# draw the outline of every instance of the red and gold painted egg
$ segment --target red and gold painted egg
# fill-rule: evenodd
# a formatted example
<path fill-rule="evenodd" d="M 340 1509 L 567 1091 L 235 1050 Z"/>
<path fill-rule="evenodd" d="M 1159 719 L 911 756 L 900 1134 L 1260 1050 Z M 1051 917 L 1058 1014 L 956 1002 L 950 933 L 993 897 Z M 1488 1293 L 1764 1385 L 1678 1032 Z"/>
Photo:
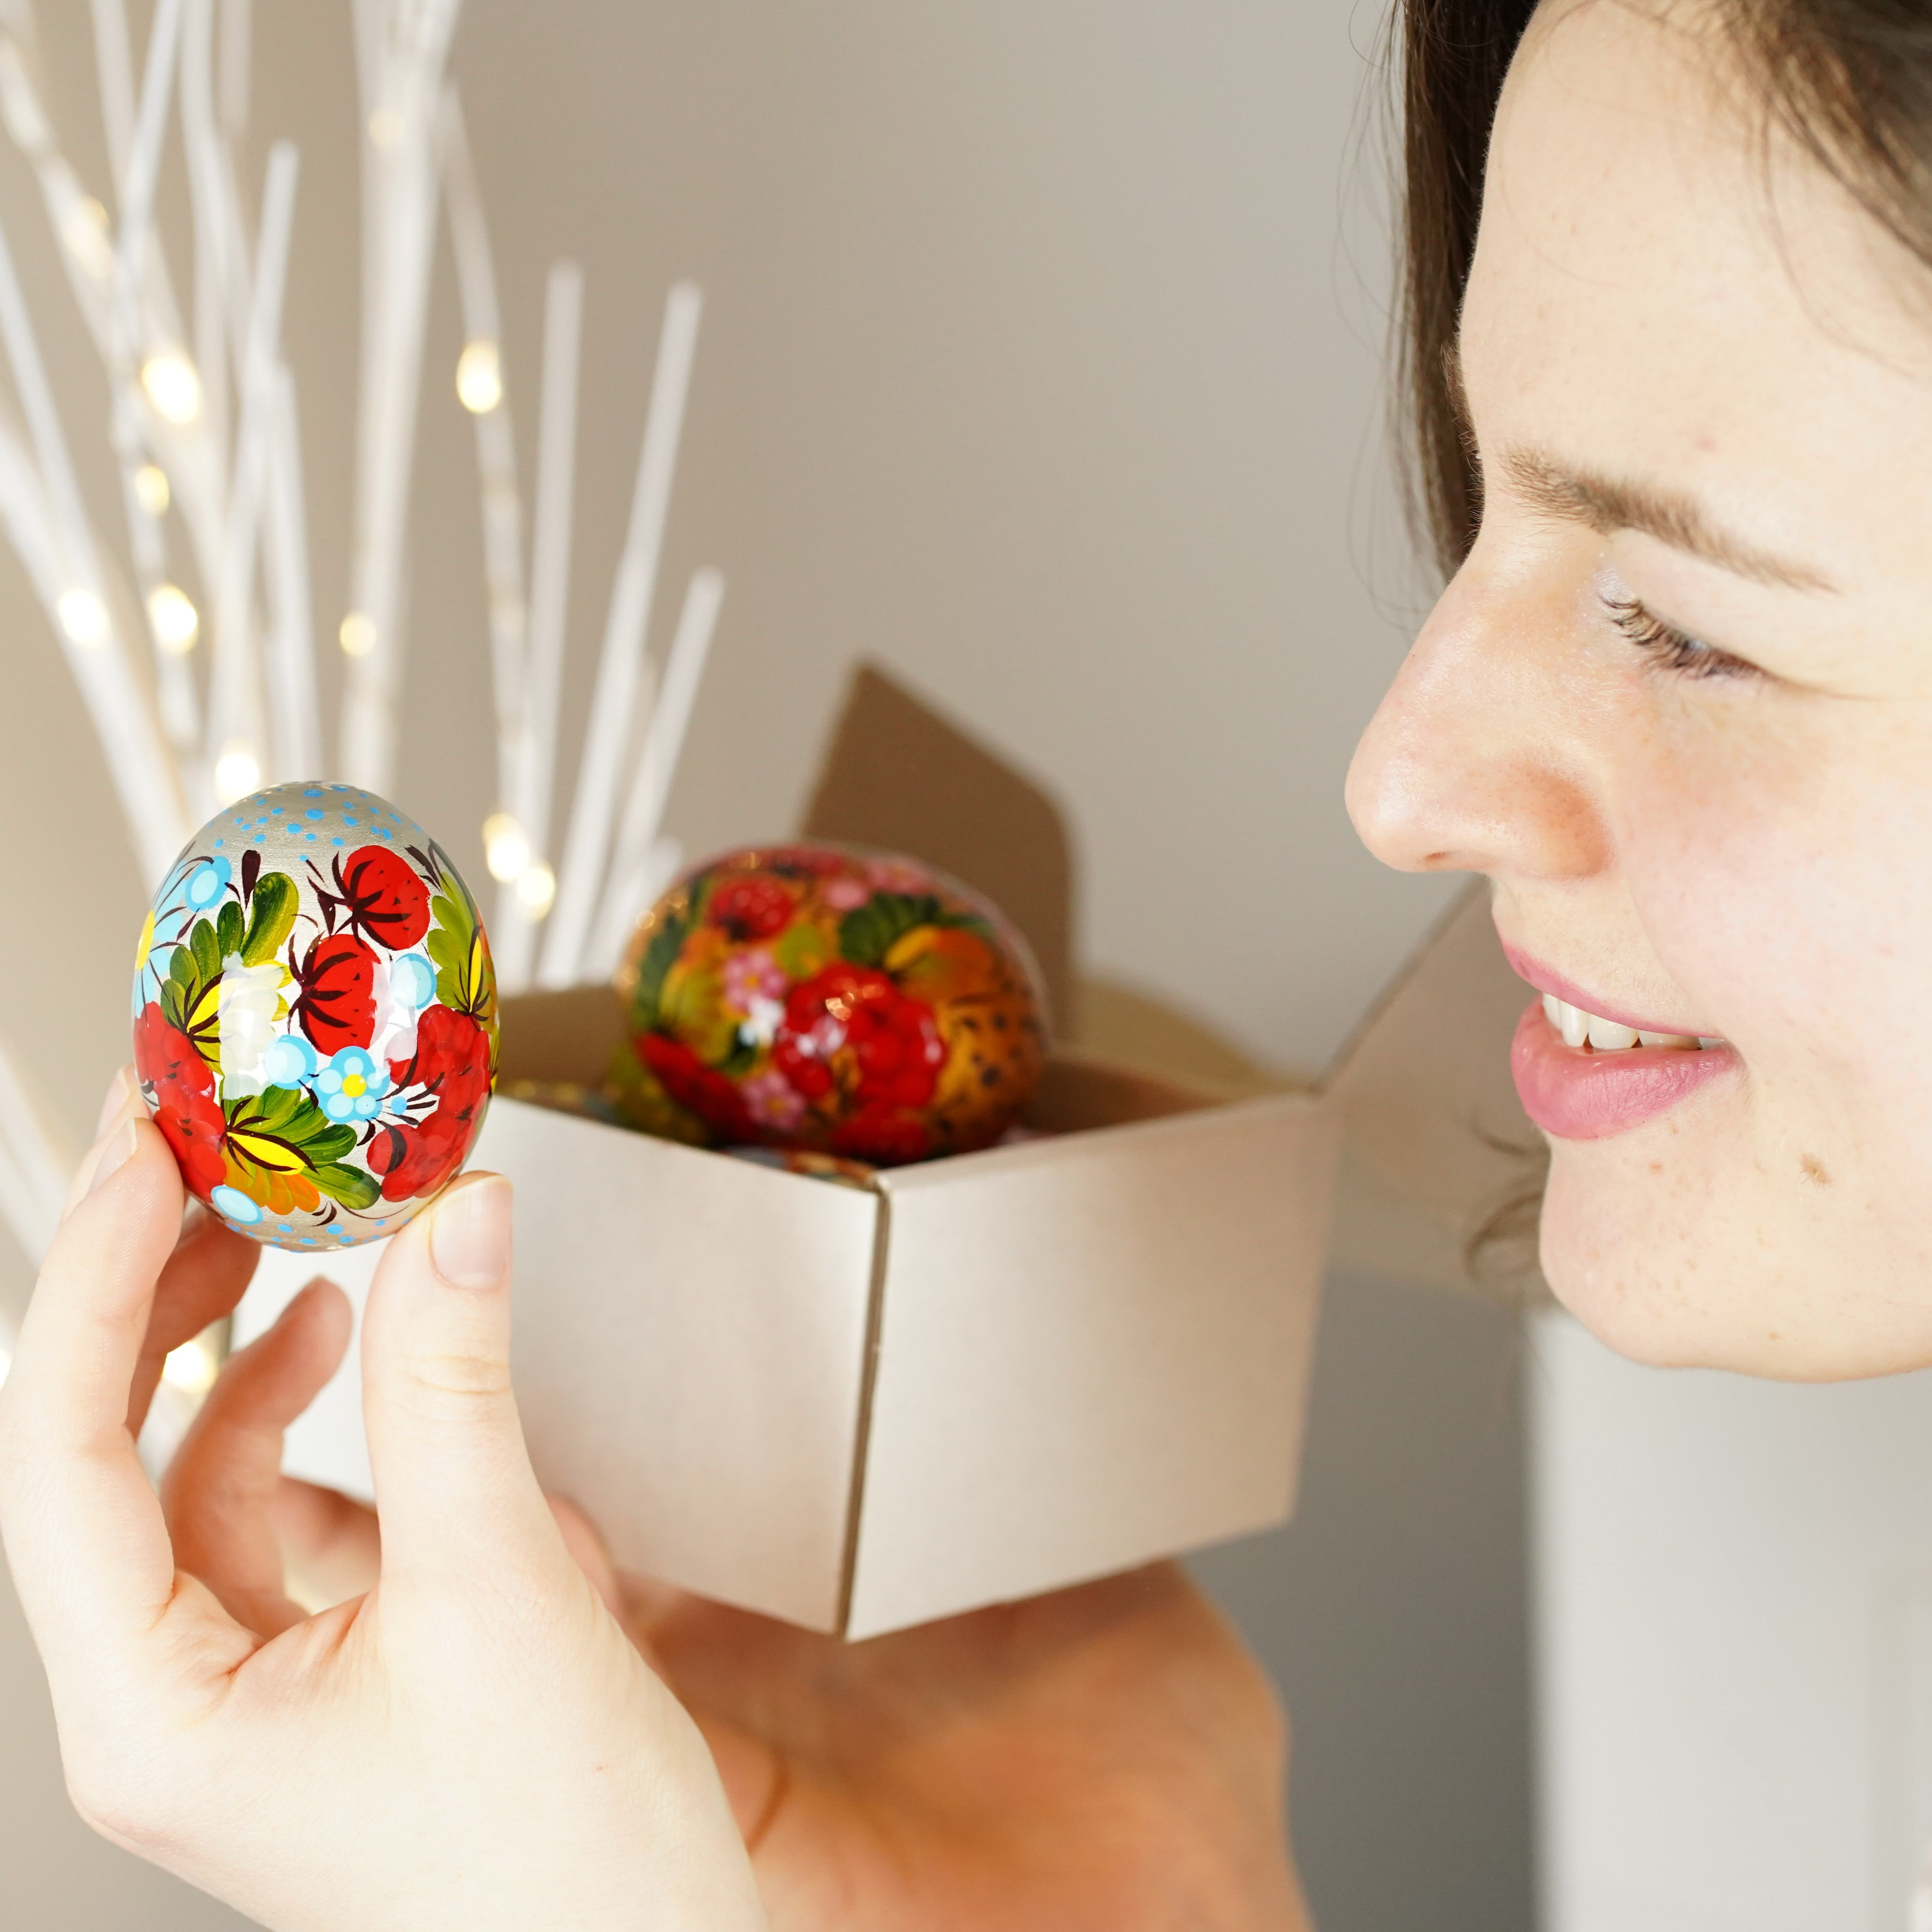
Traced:
<path fill-rule="evenodd" d="M 910 858 L 856 848 L 800 843 L 737 850 L 694 870 L 662 898 L 640 925 L 617 978 L 627 1036 L 614 1066 L 611 1094 L 628 1118 L 646 1130 L 703 1145 L 764 1144 L 886 1166 L 990 1146 L 1017 1123 L 1037 1085 L 1046 1052 L 1043 1001 L 1038 974 L 1023 940 L 995 908 L 956 881 Z"/>

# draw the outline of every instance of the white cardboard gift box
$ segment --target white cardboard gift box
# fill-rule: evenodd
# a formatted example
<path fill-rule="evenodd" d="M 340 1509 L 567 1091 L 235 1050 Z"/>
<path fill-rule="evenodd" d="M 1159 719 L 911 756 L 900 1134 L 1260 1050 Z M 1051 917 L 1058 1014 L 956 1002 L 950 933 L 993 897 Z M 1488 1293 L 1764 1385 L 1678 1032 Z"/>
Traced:
<path fill-rule="evenodd" d="M 860 1190 L 630 1132 L 499 1094 L 474 1156 L 518 1185 L 514 1381 L 538 1475 L 598 1521 L 620 1565 L 806 1626 L 856 1639 L 1112 1571 L 1281 1522 L 1293 1507 L 1321 1278 L 1340 1184 L 1340 1258 L 1447 1282 L 1460 1274 L 1456 1236 L 1510 1171 L 1494 1143 L 1526 1130 L 1507 1080 L 1506 1046 L 1524 992 L 1504 966 L 1483 906 L 1466 899 L 1388 990 L 1328 1078 L 1298 1085 L 1259 1076 L 1145 1002 L 1111 1000 L 1105 1052 L 1056 1052 L 1032 1116 L 1042 1138 L 878 1174 Z M 879 673 L 860 672 L 803 831 L 914 853 L 993 896 L 1033 940 L 1065 1036 L 1075 1036 L 1066 836 L 1051 801 Z M 505 1002 L 503 1078 L 596 1082 L 620 1034 L 616 997 L 599 987 Z M 289 1471 L 369 1498 L 353 1360 L 289 1436 Z M 318 1264 L 271 1250 L 237 1318 L 238 1340 L 259 1330 Z M 360 1302 L 380 1249 L 328 1256 L 321 1264 Z"/>

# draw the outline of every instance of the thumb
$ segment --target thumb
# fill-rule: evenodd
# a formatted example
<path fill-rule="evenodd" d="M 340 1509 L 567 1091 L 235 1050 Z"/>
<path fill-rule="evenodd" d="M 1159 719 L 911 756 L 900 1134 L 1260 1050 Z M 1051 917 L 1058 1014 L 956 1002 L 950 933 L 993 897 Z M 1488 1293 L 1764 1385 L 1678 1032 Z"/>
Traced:
<path fill-rule="evenodd" d="M 614 1616 L 622 1620 L 622 1588 L 617 1573 L 600 1532 L 588 1516 L 568 1500 L 551 1495 L 547 1501 L 569 1556 Z"/>
<path fill-rule="evenodd" d="M 532 1566 L 569 1574 L 569 1558 L 531 1468 L 509 1381 L 512 1186 L 500 1175 L 466 1177 L 394 1237 L 376 1272 L 364 1321 L 363 1365 L 365 1421 L 377 1502 L 383 1580 L 461 1574 L 478 1580 L 530 1575 Z"/>

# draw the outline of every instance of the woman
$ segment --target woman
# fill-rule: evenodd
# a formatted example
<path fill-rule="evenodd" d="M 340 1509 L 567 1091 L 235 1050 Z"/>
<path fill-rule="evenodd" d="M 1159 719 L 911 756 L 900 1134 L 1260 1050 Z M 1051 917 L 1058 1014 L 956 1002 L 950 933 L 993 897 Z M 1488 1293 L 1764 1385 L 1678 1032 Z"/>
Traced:
<path fill-rule="evenodd" d="M 1873 1374 L 1932 1362 L 1922 1199 L 1932 1176 L 1932 1022 L 1918 988 L 1932 946 L 1932 18 L 1898 0 L 1410 0 L 1407 46 L 1413 377 L 1426 498 L 1453 580 L 1362 745 L 1349 783 L 1357 825 L 1391 864 L 1488 873 L 1502 936 L 1537 991 L 1514 1048 L 1523 1097 L 1552 1143 L 1542 1257 L 1555 1288 L 1600 1335 L 1641 1358 L 1806 1378 Z M 366 1360 L 381 1526 L 275 1479 L 279 1432 L 329 1372 L 346 1328 L 339 1297 L 315 1289 L 226 1371 L 156 1504 L 130 1444 L 164 1353 L 238 1294 L 247 1259 L 206 1222 L 180 1235 L 182 1194 L 165 1149 L 129 1092 L 114 1094 L 0 1399 L 0 1522 L 51 1679 L 76 1800 L 98 1826 L 278 1928 L 1286 1926 L 1306 1922 L 1275 1826 L 1281 1750 L 1267 1694 L 1222 1628 L 1168 1569 L 848 1651 L 615 1580 L 582 1522 L 544 1508 L 507 1385 L 508 1189 L 473 1179 L 398 1240 L 370 1306 Z M 283 1597 L 278 1528 L 330 1599 L 366 1590 L 311 1619 Z"/>

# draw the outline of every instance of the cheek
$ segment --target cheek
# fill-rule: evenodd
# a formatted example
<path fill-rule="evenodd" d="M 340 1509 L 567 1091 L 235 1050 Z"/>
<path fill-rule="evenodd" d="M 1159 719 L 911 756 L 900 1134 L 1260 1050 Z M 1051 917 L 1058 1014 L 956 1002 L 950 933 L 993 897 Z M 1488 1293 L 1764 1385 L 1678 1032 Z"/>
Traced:
<path fill-rule="evenodd" d="M 1678 1152 L 1713 1182 L 1762 1195 L 1766 1205 L 1826 1176 L 1834 1207 L 1888 1218 L 1901 1196 L 1919 1198 L 1932 1178 L 1932 733 L 1865 706 L 1809 698 L 1780 699 L 1798 717 L 1783 729 L 1761 709 L 1682 722 L 1650 734 L 1618 796 L 1616 836 L 1623 879 L 1646 937 L 1702 1024 L 1733 1042 L 1748 1075 L 1735 1106 L 1714 1112 Z"/>

